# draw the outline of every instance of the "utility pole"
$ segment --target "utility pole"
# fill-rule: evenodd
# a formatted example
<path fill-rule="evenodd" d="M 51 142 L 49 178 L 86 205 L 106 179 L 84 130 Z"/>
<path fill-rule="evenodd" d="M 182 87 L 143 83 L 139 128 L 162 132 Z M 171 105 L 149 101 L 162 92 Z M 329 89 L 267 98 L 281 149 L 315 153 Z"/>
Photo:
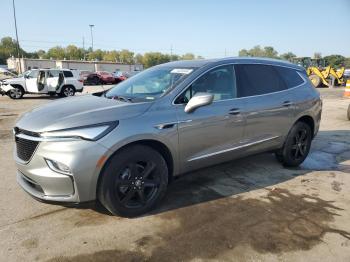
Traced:
<path fill-rule="evenodd" d="M 227 51 L 225 47 L 225 58 L 227 55 Z"/>
<path fill-rule="evenodd" d="M 84 62 L 86 60 L 86 56 L 85 47 L 85 40 L 84 35 L 82 39 L 83 39 L 83 56 Z"/>
<path fill-rule="evenodd" d="M 93 29 L 94 25 L 92 24 L 88 25 L 90 26 L 91 40 L 91 45 L 92 51 L 93 53 Z"/>
<path fill-rule="evenodd" d="M 170 51 L 170 61 L 174 60 L 172 59 L 173 57 L 173 47 L 171 44 Z"/>
<path fill-rule="evenodd" d="M 18 37 L 17 25 L 16 18 L 15 5 L 15 1 L 13 0 L 12 3 L 13 3 L 13 7 L 14 21 L 15 25 L 16 39 L 17 43 L 16 47 L 17 51 L 17 55 L 19 63 L 19 73 L 22 73 L 22 70 L 20 56 L 20 49 Z"/>

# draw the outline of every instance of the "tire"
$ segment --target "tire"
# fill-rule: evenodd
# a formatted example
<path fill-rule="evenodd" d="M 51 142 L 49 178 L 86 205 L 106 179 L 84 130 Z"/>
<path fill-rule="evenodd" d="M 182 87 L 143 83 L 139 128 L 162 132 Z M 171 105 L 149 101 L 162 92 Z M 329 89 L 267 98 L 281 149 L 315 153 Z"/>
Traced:
<path fill-rule="evenodd" d="M 282 149 L 275 153 L 277 160 L 287 167 L 296 167 L 300 165 L 306 158 L 310 150 L 312 138 L 312 132 L 310 126 L 304 122 L 299 121 L 292 127 L 285 141 L 284 145 Z"/>
<path fill-rule="evenodd" d="M 98 85 L 103 84 L 99 77 L 95 76 L 94 78 L 93 76 L 92 83 L 94 85 Z"/>
<path fill-rule="evenodd" d="M 348 107 L 347 114 L 348 120 L 350 120 L 350 103 Z"/>
<path fill-rule="evenodd" d="M 75 88 L 73 86 L 69 85 L 70 86 L 64 86 L 61 91 L 60 94 L 61 97 L 70 97 L 75 95 Z"/>
<path fill-rule="evenodd" d="M 315 88 L 319 87 L 321 84 L 321 78 L 318 76 L 313 74 L 309 76 L 310 81 L 311 81 Z"/>
<path fill-rule="evenodd" d="M 164 158 L 155 150 L 147 146 L 141 145 L 132 145 L 116 153 L 107 163 L 101 175 L 97 193 L 98 198 L 102 205 L 114 215 L 126 217 L 133 217 L 141 215 L 153 209 L 160 201 L 164 196 L 166 192 L 168 183 L 168 169 Z"/>
<path fill-rule="evenodd" d="M 21 99 L 23 97 L 24 93 L 24 89 L 20 86 L 13 86 L 15 87 L 7 92 L 8 96 L 12 99 Z"/>

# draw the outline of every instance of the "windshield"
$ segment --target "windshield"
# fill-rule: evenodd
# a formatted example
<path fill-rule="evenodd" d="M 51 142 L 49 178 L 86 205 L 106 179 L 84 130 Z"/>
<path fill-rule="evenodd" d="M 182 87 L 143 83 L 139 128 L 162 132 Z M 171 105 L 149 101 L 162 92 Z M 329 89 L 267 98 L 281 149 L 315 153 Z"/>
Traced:
<path fill-rule="evenodd" d="M 108 91 L 105 95 L 108 98 L 125 98 L 129 101 L 133 101 L 137 100 L 142 101 L 150 101 L 155 99 L 161 96 L 168 90 L 174 87 L 180 83 L 194 71 L 194 68 L 185 68 L 163 67 L 155 67 L 142 72 L 133 77 L 126 80 L 120 83 Z"/>

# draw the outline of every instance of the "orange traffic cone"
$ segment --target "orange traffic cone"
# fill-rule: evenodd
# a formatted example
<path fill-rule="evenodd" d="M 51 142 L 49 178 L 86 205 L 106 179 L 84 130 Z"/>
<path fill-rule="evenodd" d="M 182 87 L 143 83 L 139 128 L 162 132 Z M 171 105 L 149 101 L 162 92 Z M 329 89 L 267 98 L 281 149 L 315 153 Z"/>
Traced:
<path fill-rule="evenodd" d="M 347 80 L 345 89 L 343 97 L 344 96 L 345 97 L 349 97 L 350 99 L 350 79 L 348 80 Z"/>

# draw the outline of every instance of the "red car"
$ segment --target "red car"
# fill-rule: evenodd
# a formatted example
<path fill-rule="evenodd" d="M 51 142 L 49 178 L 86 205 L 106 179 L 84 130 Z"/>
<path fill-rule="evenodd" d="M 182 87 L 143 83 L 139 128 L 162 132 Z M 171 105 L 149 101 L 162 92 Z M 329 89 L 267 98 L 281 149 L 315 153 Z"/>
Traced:
<path fill-rule="evenodd" d="M 86 85 L 91 85 L 110 84 L 114 84 L 120 82 L 118 78 L 117 80 L 111 73 L 103 71 L 91 72 L 85 71 L 81 73 L 81 77 L 83 78 L 85 86 Z"/>

